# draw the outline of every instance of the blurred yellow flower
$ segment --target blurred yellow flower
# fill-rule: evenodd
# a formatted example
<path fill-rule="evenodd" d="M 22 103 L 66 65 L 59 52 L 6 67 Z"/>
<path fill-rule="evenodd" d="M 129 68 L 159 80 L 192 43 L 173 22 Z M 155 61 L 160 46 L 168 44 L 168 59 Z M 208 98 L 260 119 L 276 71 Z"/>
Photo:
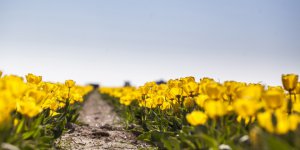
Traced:
<path fill-rule="evenodd" d="M 189 123 L 194 126 L 201 125 L 205 124 L 207 120 L 207 115 L 201 111 L 194 111 L 191 113 L 186 115 L 186 118 Z"/>
<path fill-rule="evenodd" d="M 295 93 L 298 94 L 300 94 L 300 81 L 299 83 L 298 81 L 297 86 L 295 90 Z"/>
<path fill-rule="evenodd" d="M 199 95 L 195 98 L 195 100 L 196 104 L 200 107 L 203 108 L 206 100 L 210 99 L 209 98 L 207 95 L 201 94 Z"/>
<path fill-rule="evenodd" d="M 204 106 L 205 112 L 210 118 L 215 119 L 218 117 L 221 117 L 225 115 L 226 113 L 227 115 L 227 108 L 226 104 L 219 100 L 217 101 L 209 99 L 209 100 L 206 101 Z"/>
<path fill-rule="evenodd" d="M 258 102 L 254 100 L 240 99 L 237 100 L 233 103 L 234 109 L 237 114 L 243 118 L 247 118 L 255 115 L 258 109 L 259 108 L 257 104 L 258 104 Z"/>
<path fill-rule="evenodd" d="M 271 112 L 269 111 L 265 111 L 267 112 L 259 113 L 258 116 L 258 121 L 259 125 L 268 131 L 268 132 L 278 134 L 285 134 L 289 131 L 293 131 L 296 130 L 299 124 L 299 116 L 297 115 L 291 114 L 293 115 L 288 115 L 287 113 L 283 113 L 280 111 Z"/>
<path fill-rule="evenodd" d="M 0 99 L 0 127 L 2 123 L 3 125 L 4 123 L 9 121 L 11 117 L 10 115 L 11 111 L 12 110 L 7 109 L 7 105 L 4 103 L 6 102 Z"/>
<path fill-rule="evenodd" d="M 205 87 L 205 91 L 208 96 L 212 99 L 222 99 L 226 89 L 220 84 L 216 82 L 212 82 L 208 83 Z"/>
<path fill-rule="evenodd" d="M 284 100 L 285 100 L 285 96 L 282 90 L 275 88 L 271 88 L 266 91 L 265 92 L 263 96 L 263 99 L 265 103 L 267 108 L 270 109 L 277 109 L 283 106 Z"/>
<path fill-rule="evenodd" d="M 18 103 L 17 107 L 17 111 L 23 115 L 27 116 L 27 117 L 31 118 L 37 115 L 42 111 L 42 107 L 39 105 L 33 100 L 27 99 L 29 100 L 23 100 Z"/>
<path fill-rule="evenodd" d="M 258 84 L 250 84 L 246 86 L 242 86 L 238 88 L 236 92 L 237 96 L 237 98 L 243 99 L 254 100 L 260 100 L 261 97 L 263 92 L 264 87 L 262 85 Z"/>

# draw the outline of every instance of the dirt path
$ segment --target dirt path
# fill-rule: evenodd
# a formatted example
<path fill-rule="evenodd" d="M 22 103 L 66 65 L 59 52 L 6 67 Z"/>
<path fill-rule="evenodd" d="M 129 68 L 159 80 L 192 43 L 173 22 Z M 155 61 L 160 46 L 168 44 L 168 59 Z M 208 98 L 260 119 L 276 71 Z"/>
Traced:
<path fill-rule="evenodd" d="M 136 137 L 132 134 L 124 130 L 123 126 L 120 122 L 121 120 L 113 110 L 113 108 L 104 101 L 101 98 L 100 94 L 95 91 L 89 97 L 85 103 L 79 117 L 79 121 L 86 125 L 74 125 L 74 130 L 67 133 L 63 135 L 56 145 L 62 149 L 86 149 L 84 150 L 93 149 L 110 149 L 108 150 L 117 149 L 122 149 L 126 150 L 135 149 L 147 149 L 148 145 L 147 144 L 136 140 Z"/>

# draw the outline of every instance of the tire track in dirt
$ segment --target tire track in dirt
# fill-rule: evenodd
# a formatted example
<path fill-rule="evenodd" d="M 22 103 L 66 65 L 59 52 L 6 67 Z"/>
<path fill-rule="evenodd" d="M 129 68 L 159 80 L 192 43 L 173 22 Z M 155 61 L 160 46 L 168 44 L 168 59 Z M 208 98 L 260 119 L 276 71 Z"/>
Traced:
<path fill-rule="evenodd" d="M 56 146 L 60 149 L 64 149 L 68 150 L 79 149 L 91 150 L 96 149 L 105 149 L 114 150 L 123 149 L 127 150 L 142 149 L 147 149 L 151 147 L 149 145 L 140 141 L 137 141 L 135 136 L 129 132 L 125 131 L 123 126 L 121 122 L 122 121 L 114 111 L 112 107 L 103 100 L 102 100 L 100 95 L 97 91 L 93 91 L 86 101 L 83 106 L 83 108 L 80 112 L 79 121 L 84 125 L 77 125 L 73 124 L 73 129 L 67 132 L 56 142 Z"/>

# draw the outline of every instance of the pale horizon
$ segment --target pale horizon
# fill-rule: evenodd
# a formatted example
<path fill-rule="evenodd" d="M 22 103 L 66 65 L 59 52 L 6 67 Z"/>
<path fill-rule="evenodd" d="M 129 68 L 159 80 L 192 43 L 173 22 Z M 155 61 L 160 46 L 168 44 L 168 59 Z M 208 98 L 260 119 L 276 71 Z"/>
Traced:
<path fill-rule="evenodd" d="M 281 85 L 281 75 L 289 73 L 300 74 L 300 8 L 300 1 L 295 0 L 285 1 L 280 0 L 252 1 L 191 1 L 187 2 L 179 1 L 102 1 L 91 0 L 85 1 L 65 1 L 0 1 L 0 69 L 6 74 L 13 74 L 24 76 L 28 73 L 32 73 L 43 76 L 43 80 L 63 82 L 67 79 L 74 79 L 78 84 L 99 83 L 104 86 L 122 86 L 125 81 L 129 81 L 134 85 L 139 86 L 149 81 L 173 79 L 188 76 L 193 76 L 198 80 L 203 77 L 210 77 L 218 81 L 233 80 L 246 82 L 261 83 L 269 85 Z"/>

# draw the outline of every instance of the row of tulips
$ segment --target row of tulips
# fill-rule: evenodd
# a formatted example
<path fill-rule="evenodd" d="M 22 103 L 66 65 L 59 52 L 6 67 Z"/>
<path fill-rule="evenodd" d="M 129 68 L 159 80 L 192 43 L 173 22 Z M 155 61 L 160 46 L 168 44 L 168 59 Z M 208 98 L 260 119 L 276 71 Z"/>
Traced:
<path fill-rule="evenodd" d="M 160 148 L 175 149 L 181 149 L 185 148 L 194 149 L 264 149 L 300 149 L 300 131 L 299 127 L 300 119 L 300 84 L 298 81 L 298 75 L 293 74 L 282 75 L 282 86 L 268 86 L 257 83 L 248 83 L 233 81 L 218 82 L 210 78 L 203 78 L 198 82 L 192 77 L 186 77 L 178 79 L 171 79 L 167 83 L 159 84 L 153 82 L 149 82 L 142 86 L 138 87 L 118 87 L 114 88 L 108 87 L 103 87 L 99 89 L 103 96 L 115 105 L 117 110 L 122 112 L 129 129 L 138 134 L 140 139 L 151 142 Z M 133 126 L 133 124 L 138 124 L 141 126 Z"/>
<path fill-rule="evenodd" d="M 4 75 L 0 71 L 0 145 L 0 149 L 46 149 L 54 147 L 54 139 L 59 137 L 69 124 L 76 122 L 80 105 L 83 101 L 86 94 L 93 89 L 92 87 L 86 86 L 77 86 L 73 80 L 66 80 L 64 84 L 47 82 L 42 81 L 42 77 L 31 74 L 26 75 L 25 79 L 22 77 L 14 75 Z"/>

